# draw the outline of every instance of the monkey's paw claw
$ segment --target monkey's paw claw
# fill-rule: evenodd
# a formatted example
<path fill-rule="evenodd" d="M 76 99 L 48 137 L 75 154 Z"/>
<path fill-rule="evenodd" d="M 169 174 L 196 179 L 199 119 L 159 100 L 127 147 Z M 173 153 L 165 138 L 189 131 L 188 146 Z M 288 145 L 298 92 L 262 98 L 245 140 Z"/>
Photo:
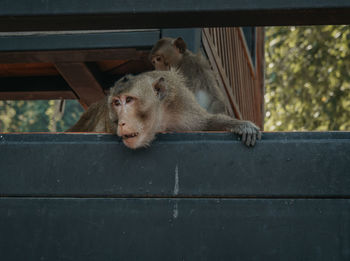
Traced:
<path fill-rule="evenodd" d="M 256 142 L 256 140 L 260 140 L 261 138 L 261 133 L 259 127 L 258 127 L 254 124 L 251 122 L 247 121 L 242 124 L 238 126 L 231 130 L 234 133 L 238 134 L 242 136 L 242 142 L 246 144 L 246 146 L 254 146 Z"/>

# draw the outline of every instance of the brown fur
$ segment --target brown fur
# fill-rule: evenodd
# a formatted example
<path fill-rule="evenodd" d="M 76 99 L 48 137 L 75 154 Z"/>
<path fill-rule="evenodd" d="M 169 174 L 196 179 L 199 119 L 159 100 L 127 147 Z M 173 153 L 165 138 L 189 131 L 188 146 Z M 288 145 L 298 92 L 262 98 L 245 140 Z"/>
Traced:
<path fill-rule="evenodd" d="M 258 127 L 248 121 L 243 121 L 235 119 L 223 114 L 210 114 L 197 103 L 193 94 L 188 89 L 185 78 L 175 70 L 169 71 L 154 71 L 141 74 L 137 76 L 127 76 L 127 80 L 123 79 L 117 82 L 110 92 L 108 99 L 108 103 L 111 121 L 119 123 L 116 134 L 123 137 L 124 144 L 131 148 L 137 148 L 147 146 L 151 143 L 157 132 L 172 131 L 194 131 L 217 130 L 229 131 L 242 135 L 242 140 L 249 146 L 254 146 L 256 139 L 260 139 L 261 135 Z M 127 97 L 132 97 L 133 101 L 129 104 L 120 105 Z M 137 137 L 130 138 L 124 135 L 134 134 L 137 133 Z M 117 105 L 114 104 L 118 101 Z"/>
<path fill-rule="evenodd" d="M 110 133 L 114 132 L 114 125 L 110 120 L 108 110 L 107 97 L 95 103 L 94 103 L 89 107 L 87 111 L 83 113 L 79 120 L 74 126 L 67 130 L 67 132 L 106 132 Z"/>
<path fill-rule="evenodd" d="M 194 94 L 197 100 L 201 105 L 204 108 L 211 113 L 223 113 L 228 114 L 229 104 L 222 90 L 219 88 L 216 76 L 212 70 L 207 60 L 200 53 L 194 54 L 186 48 L 186 44 L 180 36 L 178 39 L 166 38 L 160 39 L 153 47 L 150 55 L 150 59 L 156 70 L 168 70 L 173 67 L 179 70 L 184 76 L 188 87 Z"/>
<path fill-rule="evenodd" d="M 261 134 L 258 127 L 251 122 L 238 120 L 223 114 L 213 114 L 209 113 L 198 104 L 193 94 L 186 85 L 186 79 L 176 70 L 173 69 L 169 71 L 155 71 L 143 73 L 137 76 L 128 75 L 117 81 L 111 89 L 108 97 L 95 104 L 91 105 L 81 118 L 69 131 L 78 132 L 95 131 L 113 133 L 122 137 L 125 145 L 134 149 L 150 145 L 157 132 L 194 131 L 220 130 L 233 132 L 242 136 L 242 141 L 248 146 L 254 146 L 257 139 L 261 139 Z"/>

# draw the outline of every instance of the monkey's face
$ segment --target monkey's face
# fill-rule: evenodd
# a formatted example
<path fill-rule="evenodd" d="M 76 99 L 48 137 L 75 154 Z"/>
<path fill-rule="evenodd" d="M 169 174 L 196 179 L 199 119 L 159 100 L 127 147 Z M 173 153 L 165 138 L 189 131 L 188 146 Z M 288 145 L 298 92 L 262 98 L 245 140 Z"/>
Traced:
<path fill-rule="evenodd" d="M 164 46 L 157 51 L 151 54 L 151 61 L 156 71 L 166 71 L 170 70 L 171 67 L 177 67 L 181 61 L 183 57 L 183 55 L 180 51 L 179 49 L 172 45 L 167 45 L 169 46 Z"/>
<path fill-rule="evenodd" d="M 156 70 L 161 71 L 165 71 L 170 70 L 170 66 L 168 62 L 165 60 L 163 55 L 153 55 L 151 59 L 151 61 L 155 69 Z"/>
<path fill-rule="evenodd" d="M 163 38 L 158 41 L 154 46 L 151 51 L 150 60 L 154 66 L 155 70 L 160 71 L 170 70 L 170 67 L 178 67 L 179 63 L 183 60 L 183 55 L 186 50 L 186 45 L 182 38 L 178 37 L 180 38 L 175 39 L 171 38 Z"/>
<path fill-rule="evenodd" d="M 149 79 L 142 79 L 142 77 L 135 77 L 127 82 L 127 86 L 122 86 L 125 90 L 113 94 L 114 87 L 111 91 L 111 96 L 109 97 L 110 107 L 110 116 L 116 118 L 118 123 L 117 130 L 117 135 L 122 137 L 124 144 L 128 147 L 133 149 L 148 146 L 155 136 L 157 132 L 161 131 L 161 117 L 159 112 L 160 100 L 154 83 Z M 115 88 L 118 90 L 118 84 Z"/>

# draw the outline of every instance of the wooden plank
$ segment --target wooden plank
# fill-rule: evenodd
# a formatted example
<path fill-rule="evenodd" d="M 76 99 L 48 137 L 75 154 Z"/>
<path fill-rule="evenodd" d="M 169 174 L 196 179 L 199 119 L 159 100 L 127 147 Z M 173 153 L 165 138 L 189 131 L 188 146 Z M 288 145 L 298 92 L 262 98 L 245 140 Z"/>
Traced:
<path fill-rule="evenodd" d="M 30 64 L 22 63 L 17 63 L 15 64 L 0 64 L 0 77 L 4 77 L 23 76 L 38 76 L 55 75 L 59 75 L 53 64 L 49 63 L 28 63 Z"/>
<path fill-rule="evenodd" d="M 118 66 L 113 69 L 109 70 L 108 73 L 114 75 L 123 75 L 132 73 L 135 74 L 140 73 L 154 69 L 150 61 L 145 57 L 142 58 L 138 60 L 129 60 L 129 61 Z"/>
<path fill-rule="evenodd" d="M 65 91 L 61 90 L 63 91 L 31 91 L 11 92 L 0 92 L 0 100 L 44 100 L 63 99 L 77 99 L 77 98 L 73 91 Z"/>
<path fill-rule="evenodd" d="M 257 26 L 290 25 L 345 24 L 350 24 L 350 2 L 346 0 L 283 0 L 251 0 L 247 1 L 235 0 L 219 0 L 215 1 L 209 0 L 192 1 L 182 0 L 175 1 L 165 0 L 140 0 L 136 2 L 120 0 L 103 0 L 99 1 L 89 0 L 64 1 L 48 0 L 44 1 L 38 0 L 19 0 L 15 1 L 0 1 L 0 31 L 34 31 L 51 30 L 55 31 L 64 30 L 98 30 L 132 28 L 171 28 L 194 27 L 229 26 Z"/>
<path fill-rule="evenodd" d="M 93 103 L 104 98 L 105 96 L 102 86 L 101 86 L 87 66 L 86 64 L 82 63 L 56 63 L 55 65 L 57 69 L 62 76 L 67 82 L 77 95 L 82 102 L 83 107 L 85 105 L 89 106 Z"/>
<path fill-rule="evenodd" d="M 119 49 L 106 49 L 76 50 L 70 50 L 48 51 L 26 51 L 4 52 L 0 52 L 0 63 L 41 63 L 39 62 L 48 63 L 75 62 L 89 62 L 105 60 L 119 60 L 138 59 L 146 54 L 142 51 L 138 51 L 133 48 L 121 48 Z"/>
<path fill-rule="evenodd" d="M 265 55 L 264 50 L 264 45 L 265 33 L 264 28 L 257 28 L 256 55 L 256 75 L 257 75 L 255 84 L 256 84 L 255 90 L 256 90 L 257 103 L 256 105 L 258 106 L 257 110 L 259 118 L 258 125 L 263 131 L 264 127 L 264 120 L 265 116 L 264 97 L 265 91 L 264 80 L 265 82 L 264 73 L 264 69 L 265 65 L 264 60 L 265 60 L 264 55 Z"/>
<path fill-rule="evenodd" d="M 160 134 L 150 148 L 135 150 L 127 149 L 116 135 L 98 134 L 0 134 L 0 164 L 1 168 L 0 183 L 0 196 L 80 196 L 153 197 L 256 197 L 279 198 L 284 197 L 299 198 L 350 197 L 350 177 L 349 173 L 350 151 L 350 132 L 330 132 L 320 133 L 305 133 L 263 133 L 263 139 L 253 148 L 246 148 L 235 135 L 227 133 L 204 133 Z"/>
<path fill-rule="evenodd" d="M 113 60 L 111 61 L 97 61 L 96 64 L 99 70 L 103 72 L 108 72 L 112 71 L 116 68 L 125 63 L 129 61 L 127 60 Z"/>
<path fill-rule="evenodd" d="M 218 198 L 208 199 L 165 199 L 65 198 L 0 198 L 0 251 L 3 260 L 74 260 L 78 261 L 103 260 L 252 260 L 286 261 L 303 260 L 313 261 L 350 260 L 350 199 L 222 199 Z"/>

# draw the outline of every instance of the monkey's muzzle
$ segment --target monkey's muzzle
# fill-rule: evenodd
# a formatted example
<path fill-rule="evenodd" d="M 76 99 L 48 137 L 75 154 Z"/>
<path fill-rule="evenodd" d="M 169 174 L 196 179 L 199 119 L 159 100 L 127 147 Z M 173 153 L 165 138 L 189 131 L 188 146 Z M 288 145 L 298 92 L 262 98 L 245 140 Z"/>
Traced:
<path fill-rule="evenodd" d="M 122 135 L 123 140 L 124 139 L 128 139 L 133 138 L 138 136 L 140 134 L 137 132 L 135 133 L 128 134 Z"/>

